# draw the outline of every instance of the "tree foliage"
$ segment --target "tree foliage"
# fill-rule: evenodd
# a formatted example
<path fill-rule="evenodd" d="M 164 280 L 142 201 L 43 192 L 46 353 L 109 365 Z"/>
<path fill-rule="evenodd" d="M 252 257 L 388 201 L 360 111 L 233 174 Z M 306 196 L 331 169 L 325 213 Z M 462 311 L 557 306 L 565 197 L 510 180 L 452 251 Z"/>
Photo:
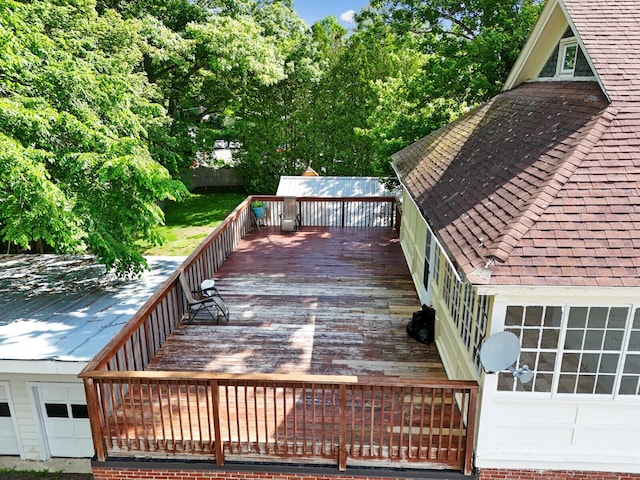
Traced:
<path fill-rule="evenodd" d="M 59 4 L 44 1 L 27 4 L 2 0 L 0 7 L 0 23 L 3 28 L 0 64 L 0 234 L 3 241 L 23 248 L 48 246 L 59 252 L 92 252 L 107 266 L 123 274 L 138 272 L 146 264 L 134 245 L 138 236 L 156 242 L 152 227 L 163 220 L 157 201 L 178 198 L 184 193 L 184 186 L 173 180 L 165 169 L 151 158 L 147 144 L 147 125 L 163 121 L 163 109 L 155 100 L 155 92 L 135 69 L 140 57 L 136 48 L 137 25 L 110 11 L 99 17 L 90 2 L 79 1 Z"/>
<path fill-rule="evenodd" d="M 357 28 L 349 33 L 331 16 L 309 27 L 296 14 L 291 0 L 44 0 L 35 2 L 0 0 L 0 238 L 10 248 L 94 253 L 103 263 L 121 273 L 136 273 L 145 265 L 135 241 L 159 242 L 155 227 L 164 220 L 159 204 L 164 199 L 179 199 L 187 190 L 173 178 L 212 148 L 216 139 L 239 141 L 242 146 L 234 161 L 249 193 L 273 193 L 281 175 L 297 175 L 309 165 L 324 175 L 392 176 L 389 155 L 451 120 L 471 106 L 497 93 L 540 9 L 537 0 L 472 0 L 462 3 L 445 0 L 374 0 L 357 17 Z"/>

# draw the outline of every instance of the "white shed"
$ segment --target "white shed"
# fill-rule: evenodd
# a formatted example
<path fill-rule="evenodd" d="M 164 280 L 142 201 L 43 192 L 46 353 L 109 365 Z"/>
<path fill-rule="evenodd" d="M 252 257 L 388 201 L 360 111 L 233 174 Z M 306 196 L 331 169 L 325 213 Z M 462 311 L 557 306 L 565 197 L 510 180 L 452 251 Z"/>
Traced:
<path fill-rule="evenodd" d="M 94 355 L 111 339 L 162 283 L 183 261 L 182 257 L 148 257 L 150 269 L 137 279 L 126 281 L 108 273 L 89 256 L 26 255 L 0 255 L 0 455 L 14 455 L 26 460 L 45 460 L 51 457 L 92 457 L 93 449 L 83 386 L 77 375 Z"/>
<path fill-rule="evenodd" d="M 388 189 L 379 177 L 353 177 L 331 176 L 281 176 L 276 196 L 299 197 L 367 197 L 394 196 L 394 192 Z"/>

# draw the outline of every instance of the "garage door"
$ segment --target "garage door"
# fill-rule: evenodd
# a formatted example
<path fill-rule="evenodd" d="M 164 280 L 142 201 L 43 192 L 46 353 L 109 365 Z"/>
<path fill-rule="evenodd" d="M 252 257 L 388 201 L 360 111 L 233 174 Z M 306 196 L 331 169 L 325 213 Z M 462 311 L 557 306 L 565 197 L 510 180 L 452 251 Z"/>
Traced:
<path fill-rule="evenodd" d="M 9 397 L 9 389 L 7 384 L 0 383 L 0 455 L 19 455 L 20 453 L 19 445 L 15 431 L 15 420 L 12 406 Z"/>
<path fill-rule="evenodd" d="M 42 384 L 37 386 L 37 395 L 39 400 L 49 454 L 53 457 L 91 457 L 93 453 L 93 446 L 83 385 L 69 384 Z"/>

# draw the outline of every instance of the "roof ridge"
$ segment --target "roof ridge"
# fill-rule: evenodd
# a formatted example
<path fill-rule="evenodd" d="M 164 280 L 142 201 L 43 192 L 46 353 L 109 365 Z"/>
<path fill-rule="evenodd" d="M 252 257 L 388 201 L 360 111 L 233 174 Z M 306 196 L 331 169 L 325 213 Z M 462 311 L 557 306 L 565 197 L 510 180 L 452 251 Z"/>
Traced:
<path fill-rule="evenodd" d="M 567 152 L 559 166 L 538 192 L 530 198 L 527 206 L 523 209 L 508 222 L 506 230 L 488 251 L 486 257 L 488 261 L 495 259 L 502 262 L 506 261 L 515 247 L 523 237 L 532 227 L 548 207 L 581 163 L 607 130 L 618 112 L 617 108 L 610 105 L 588 123 L 583 134 L 575 139 L 574 144 Z"/>

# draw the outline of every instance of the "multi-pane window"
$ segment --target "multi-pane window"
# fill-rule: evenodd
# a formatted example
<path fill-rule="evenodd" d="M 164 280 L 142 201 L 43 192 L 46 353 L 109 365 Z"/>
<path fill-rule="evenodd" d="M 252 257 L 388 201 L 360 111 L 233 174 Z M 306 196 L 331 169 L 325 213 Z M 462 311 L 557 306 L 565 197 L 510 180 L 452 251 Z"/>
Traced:
<path fill-rule="evenodd" d="M 638 395 L 640 386 L 640 318 L 637 310 L 633 319 L 629 319 L 630 307 L 573 306 L 564 308 L 560 306 L 509 306 L 506 311 L 505 330 L 512 331 L 520 338 L 522 350 L 516 366 L 528 365 L 534 372 L 532 383 L 524 384 L 516 381 L 510 373 L 500 372 L 498 383 L 499 390 L 517 390 L 566 394 Z"/>
<path fill-rule="evenodd" d="M 460 306 L 462 310 L 461 315 L 461 320 L 459 328 L 460 336 L 467 350 L 469 349 L 471 341 L 471 332 L 473 327 L 473 323 L 476 297 L 474 288 L 469 283 L 464 286 L 464 293 L 462 297 L 462 302 Z"/>
<path fill-rule="evenodd" d="M 551 391 L 554 370 L 561 328 L 562 307 L 558 306 L 509 306 L 506 313 L 505 324 L 505 330 L 512 332 L 521 339 L 522 350 L 516 368 L 526 365 L 535 372 L 533 380 L 527 384 L 523 384 L 517 381 L 511 373 L 499 373 L 499 390 L 519 390 L 547 392 Z"/>
<path fill-rule="evenodd" d="M 439 285 L 440 279 L 440 256 L 439 251 L 436 251 L 433 261 L 433 274 L 434 282 Z"/>
<path fill-rule="evenodd" d="M 462 283 L 457 280 L 453 268 L 449 263 L 441 261 L 440 257 L 437 253 L 434 258 L 434 276 L 437 285 L 441 286 L 442 298 L 446 304 L 453 323 L 463 344 L 473 361 L 479 374 L 482 370 L 479 357 L 480 346 L 486 335 L 486 331 L 490 301 L 490 296 L 479 296 L 475 287 L 468 283 Z M 439 283 L 438 279 L 442 279 L 442 284 Z M 438 269 L 442 265 L 442 272 Z"/>
<path fill-rule="evenodd" d="M 557 392 L 563 393 L 612 394 L 621 353 L 629 309 L 625 307 L 612 308 L 602 307 L 572 307 L 569 311 Z"/>
<path fill-rule="evenodd" d="M 461 307 L 460 303 L 461 293 L 462 284 L 457 281 L 458 280 L 452 278 L 451 296 L 448 300 L 449 309 L 455 325 L 460 332 Z"/>
<path fill-rule="evenodd" d="M 635 312 L 635 313 L 629 334 L 629 338 L 627 346 L 626 354 L 623 365 L 622 373 L 619 390 L 619 395 L 640 395 L 640 307 Z"/>
<path fill-rule="evenodd" d="M 486 329 L 488 321 L 489 304 L 490 296 L 477 296 L 477 307 L 475 316 L 473 338 L 472 350 L 473 360 L 477 371 L 481 374 L 482 368 L 480 360 L 480 347 L 486 335 Z"/>
<path fill-rule="evenodd" d="M 423 283 L 425 290 L 429 290 L 430 264 L 430 260 L 432 256 L 432 247 L 433 243 L 431 231 L 428 228 L 426 232 L 425 257 L 424 262 Z"/>

